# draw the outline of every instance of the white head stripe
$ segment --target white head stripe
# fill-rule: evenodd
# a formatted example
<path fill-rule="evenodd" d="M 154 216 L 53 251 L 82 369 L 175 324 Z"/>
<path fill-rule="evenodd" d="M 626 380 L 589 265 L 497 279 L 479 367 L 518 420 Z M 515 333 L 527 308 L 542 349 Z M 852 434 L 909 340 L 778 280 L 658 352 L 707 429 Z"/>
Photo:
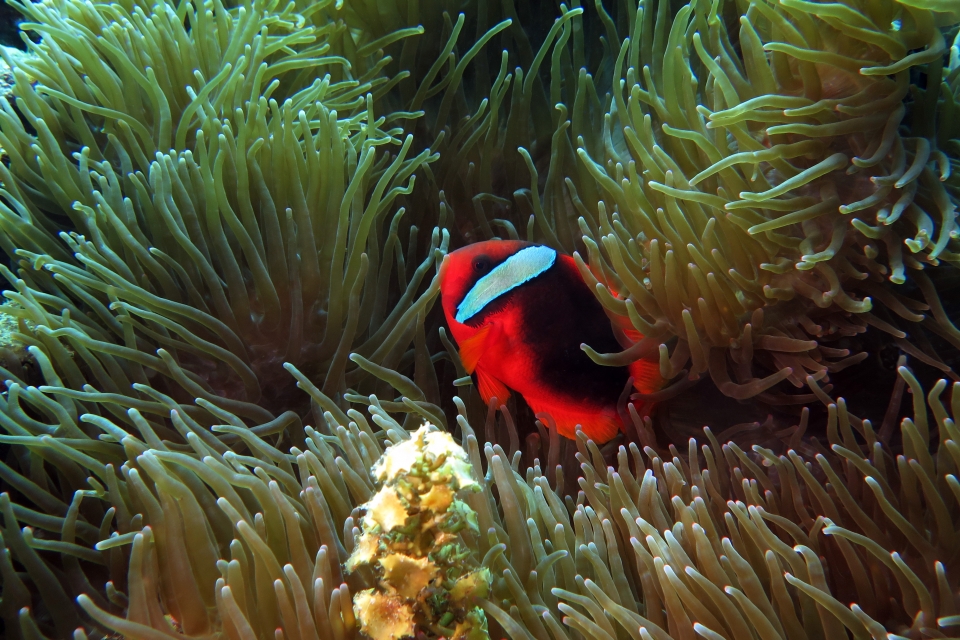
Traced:
<path fill-rule="evenodd" d="M 533 246 L 522 249 L 508 258 L 475 283 L 457 308 L 456 321 L 463 323 L 478 313 L 491 302 L 502 295 L 539 275 L 551 267 L 556 262 L 556 251 L 546 246 Z"/>

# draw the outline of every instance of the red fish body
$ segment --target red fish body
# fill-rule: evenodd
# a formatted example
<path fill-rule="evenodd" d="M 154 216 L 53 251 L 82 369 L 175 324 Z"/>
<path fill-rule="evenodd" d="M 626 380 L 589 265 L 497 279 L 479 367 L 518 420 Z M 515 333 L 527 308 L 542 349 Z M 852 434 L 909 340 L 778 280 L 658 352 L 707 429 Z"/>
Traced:
<path fill-rule="evenodd" d="M 573 259 L 544 246 L 525 242 L 493 240 L 470 245 L 449 254 L 441 278 L 442 307 L 466 369 L 476 376 L 481 395 L 487 403 L 494 396 L 504 403 L 512 390 L 518 392 L 536 413 L 547 412 L 555 419 L 560 434 L 573 439 L 578 423 L 593 440 L 606 443 L 623 427 L 616 406 L 630 376 L 634 377 L 634 388 L 648 394 L 661 386 L 658 363 L 641 359 L 628 367 L 611 367 L 595 364 L 580 347 L 585 343 L 600 353 L 619 352 L 623 348 L 617 340 L 609 317 L 582 278 Z"/>

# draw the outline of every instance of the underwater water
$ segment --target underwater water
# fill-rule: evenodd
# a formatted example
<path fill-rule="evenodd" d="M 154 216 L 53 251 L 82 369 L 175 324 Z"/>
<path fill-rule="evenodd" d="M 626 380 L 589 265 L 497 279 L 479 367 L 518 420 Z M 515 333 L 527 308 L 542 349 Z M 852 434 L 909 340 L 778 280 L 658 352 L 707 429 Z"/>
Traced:
<path fill-rule="evenodd" d="M 960 239 L 960 0 L 608 0 L 557 2 L 441 0 L 8 0 L 0 19 L 0 274 L 0 637 L 13 639 L 434 640 L 815 640 L 959 637 L 960 632 Z"/>

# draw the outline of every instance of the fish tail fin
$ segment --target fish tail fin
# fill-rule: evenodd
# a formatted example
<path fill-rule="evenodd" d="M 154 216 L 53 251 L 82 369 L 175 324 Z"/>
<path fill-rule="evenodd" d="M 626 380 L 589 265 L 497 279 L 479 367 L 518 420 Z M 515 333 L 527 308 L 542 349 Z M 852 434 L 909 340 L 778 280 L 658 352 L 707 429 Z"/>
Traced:
<path fill-rule="evenodd" d="M 660 373 L 659 356 L 654 357 L 645 357 L 635 361 L 628 366 L 629 373 L 634 378 L 634 387 L 638 392 L 647 394 L 660 390 L 666 381 L 662 377 Z M 644 335 L 633 326 L 629 319 L 623 316 L 613 316 L 612 319 L 615 326 L 624 334 L 631 344 L 635 344 L 644 339 Z"/>
<path fill-rule="evenodd" d="M 626 327 L 620 326 L 621 330 L 624 334 L 632 343 L 636 343 L 641 341 L 645 337 L 642 333 L 634 328 L 633 329 L 632 325 Z"/>
<path fill-rule="evenodd" d="M 627 367 L 634 380 L 633 386 L 638 392 L 646 394 L 652 393 L 661 389 L 664 385 L 665 381 L 660 373 L 660 369 L 659 362 L 651 359 L 641 359 L 632 363 Z"/>
<path fill-rule="evenodd" d="M 645 338 L 644 334 L 634 327 L 632 323 L 628 317 L 616 314 L 605 309 L 605 312 L 617 331 L 618 329 L 628 341 L 628 343 L 621 345 L 625 347 L 639 342 Z"/>

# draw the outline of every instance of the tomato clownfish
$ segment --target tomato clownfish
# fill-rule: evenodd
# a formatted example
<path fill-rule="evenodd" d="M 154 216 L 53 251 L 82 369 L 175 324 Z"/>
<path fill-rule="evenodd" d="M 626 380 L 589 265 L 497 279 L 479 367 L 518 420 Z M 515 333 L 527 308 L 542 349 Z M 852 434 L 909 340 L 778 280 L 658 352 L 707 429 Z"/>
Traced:
<path fill-rule="evenodd" d="M 535 413 L 547 412 L 554 418 L 560 434 L 573 439 L 578 423 L 592 439 L 601 443 L 612 439 L 623 426 L 616 406 L 631 375 L 636 389 L 646 394 L 661 388 L 658 362 L 642 359 L 626 367 L 601 366 L 592 361 L 580 347 L 584 343 L 601 353 L 620 352 L 623 348 L 616 337 L 609 317 L 584 281 L 573 259 L 546 246 L 526 242 L 493 240 L 473 244 L 448 254 L 440 280 L 442 306 L 450 330 L 459 347 L 461 360 L 468 373 L 475 374 L 481 396 L 487 403 L 493 397 L 505 403 L 512 390 L 518 392 Z"/>

